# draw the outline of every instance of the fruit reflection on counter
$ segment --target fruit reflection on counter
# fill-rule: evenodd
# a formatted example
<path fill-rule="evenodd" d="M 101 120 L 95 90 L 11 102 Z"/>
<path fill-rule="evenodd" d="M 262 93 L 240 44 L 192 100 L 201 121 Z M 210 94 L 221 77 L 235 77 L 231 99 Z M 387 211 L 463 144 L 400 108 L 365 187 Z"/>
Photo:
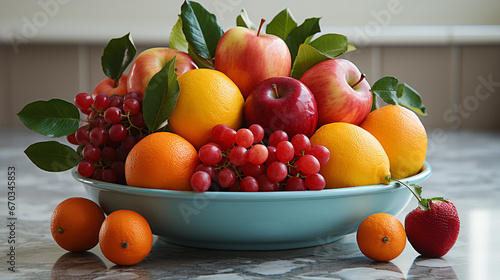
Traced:
<path fill-rule="evenodd" d="M 91 94 L 79 92 L 72 103 L 59 99 L 33 102 L 25 106 L 17 116 L 31 130 L 52 138 L 65 137 L 76 149 L 56 141 L 39 142 L 29 146 L 24 152 L 34 164 L 43 170 L 57 172 L 75 168 L 80 176 L 135 187 L 197 192 L 216 191 L 265 192 L 274 191 L 310 191 L 381 184 L 415 175 L 422 170 L 426 158 L 427 142 L 426 130 L 416 114 L 427 115 L 418 91 L 394 77 L 383 77 L 370 85 L 367 78 L 357 66 L 340 56 L 355 49 L 345 36 L 338 34 L 320 34 L 319 18 L 308 18 L 299 26 L 288 9 L 283 10 L 264 27 L 264 19 L 257 29 L 243 9 L 237 19 L 237 26 L 224 32 L 213 15 L 198 3 L 186 0 L 182 5 L 180 17 L 170 33 L 169 46 L 149 49 L 136 56 L 136 49 L 129 34 L 109 41 L 103 52 L 101 63 L 106 78 L 97 85 Z M 452 203 L 437 199 L 420 205 L 428 212 L 412 211 L 407 219 L 408 238 L 417 251 L 427 256 L 443 256 L 453 245 L 458 234 L 458 226 L 449 240 L 439 239 L 447 234 L 439 219 L 431 220 L 427 223 L 444 230 L 433 237 L 419 222 L 435 211 L 457 213 Z M 126 260 L 110 258 L 114 263 L 131 264 L 141 261 L 150 249 L 149 240 L 144 240 L 142 251 L 139 258 Z M 431 238 L 446 245 L 438 252 L 426 251 L 421 238 Z M 59 244 L 63 237 L 57 235 L 59 227 L 55 226 L 54 238 Z M 61 243 L 61 247 L 71 251 L 89 249 L 69 247 Z M 398 255 L 394 254 L 374 259 L 388 260 Z M 113 246 L 114 255 L 119 255 L 119 249 Z M 379 109 L 380 100 L 388 104 Z"/>

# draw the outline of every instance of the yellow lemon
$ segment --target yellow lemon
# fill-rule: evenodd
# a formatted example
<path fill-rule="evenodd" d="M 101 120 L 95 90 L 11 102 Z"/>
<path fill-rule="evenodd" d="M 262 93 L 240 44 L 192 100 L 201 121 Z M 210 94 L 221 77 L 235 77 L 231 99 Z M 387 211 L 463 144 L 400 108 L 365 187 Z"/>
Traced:
<path fill-rule="evenodd" d="M 210 69 L 194 69 L 186 72 L 178 77 L 180 92 L 175 108 L 169 119 L 169 124 L 173 132 L 181 136 L 187 140 L 197 149 L 211 140 L 211 129 L 218 124 L 223 124 L 235 129 L 241 128 L 243 120 L 243 111 L 244 99 L 239 89 L 226 75 L 219 71 Z"/>
<path fill-rule="evenodd" d="M 312 145 L 322 145 L 329 149 L 330 153 L 330 160 L 325 164 L 321 166 L 320 173 L 325 179 L 326 183 L 326 188 L 335 188 L 359 186 L 377 184 L 383 183 L 387 184 L 386 177 L 391 175 L 389 169 L 389 160 L 382 146 L 375 137 L 365 130 L 356 125 L 338 122 L 324 125 L 318 129 L 310 139 Z"/>

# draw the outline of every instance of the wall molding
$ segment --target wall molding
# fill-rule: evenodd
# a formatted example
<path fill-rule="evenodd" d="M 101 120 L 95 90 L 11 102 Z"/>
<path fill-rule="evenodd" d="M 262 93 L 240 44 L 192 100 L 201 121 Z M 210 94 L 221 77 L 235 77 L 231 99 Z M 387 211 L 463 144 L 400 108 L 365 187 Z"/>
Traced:
<path fill-rule="evenodd" d="M 500 44 L 500 25 L 438 25 L 384 26 L 374 21 L 366 25 L 344 26 L 322 26 L 322 33 L 339 33 L 347 36 L 351 42 L 360 46 L 366 46 L 379 45 L 383 46 L 396 45 L 449 45 Z M 136 44 L 159 45 L 167 45 L 170 31 L 162 26 L 148 26 L 138 23 L 133 30 L 123 30 L 123 26 L 116 24 L 107 24 L 104 29 L 102 25 L 88 23 L 84 25 L 78 24 L 50 24 L 41 28 L 29 30 L 23 24 L 0 21 L 0 44 L 31 44 L 35 43 L 52 44 L 106 44 L 112 37 L 120 37 L 130 31 Z"/>

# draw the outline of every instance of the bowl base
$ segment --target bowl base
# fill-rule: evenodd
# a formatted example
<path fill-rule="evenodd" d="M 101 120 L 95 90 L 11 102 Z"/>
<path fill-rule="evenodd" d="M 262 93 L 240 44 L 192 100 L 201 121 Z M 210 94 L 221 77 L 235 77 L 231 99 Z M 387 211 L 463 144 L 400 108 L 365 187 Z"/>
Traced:
<path fill-rule="evenodd" d="M 345 236 L 336 236 L 325 238 L 296 242 L 287 242 L 279 243 L 281 242 L 267 243 L 258 243 L 242 242 L 238 243 L 222 242 L 211 242 L 191 241 L 175 239 L 170 238 L 163 236 L 158 236 L 158 238 L 161 242 L 165 242 L 188 247 L 200 248 L 205 249 L 228 250 L 254 251 L 277 250 L 297 249 L 301 248 L 312 247 L 327 244 L 340 240 Z"/>

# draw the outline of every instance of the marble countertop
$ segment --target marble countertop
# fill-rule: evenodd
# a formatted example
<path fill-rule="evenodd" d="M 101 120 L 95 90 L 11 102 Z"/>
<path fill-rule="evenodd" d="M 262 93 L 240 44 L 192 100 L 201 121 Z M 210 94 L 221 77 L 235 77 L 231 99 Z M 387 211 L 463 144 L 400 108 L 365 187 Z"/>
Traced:
<path fill-rule="evenodd" d="M 87 253 L 69 253 L 58 247 L 51 237 L 49 226 L 50 215 L 57 204 L 67 198 L 77 196 L 87 197 L 82 185 L 76 182 L 68 172 L 50 173 L 39 170 L 23 155 L 23 150 L 32 143 L 48 139 L 24 130 L 4 130 L 0 131 L 1 180 L 0 211 L 2 222 L 0 229 L 0 279 L 213 279 L 408 279 L 492 279 L 500 274 L 500 241 L 497 237 L 500 225 L 500 133 L 489 132 L 455 131 L 444 132 L 440 130 L 430 131 L 428 161 L 433 166 L 433 175 L 422 184 L 425 197 L 442 196 L 454 202 L 461 218 L 461 230 L 457 243 L 445 257 L 436 259 L 421 258 L 408 242 L 402 254 L 391 262 L 374 262 L 363 256 L 357 247 L 354 233 L 334 243 L 303 249 L 272 251 L 224 251 L 189 248 L 166 243 L 156 239 L 151 252 L 142 263 L 128 267 L 116 266 L 104 257 L 97 246 Z M 12 232 L 9 226 L 7 175 L 9 165 L 16 167 L 15 228 Z M 11 239 L 15 239 L 15 272 L 9 271 L 9 256 Z M 416 200 L 412 199 L 407 208 L 397 217 L 403 222 L 406 214 L 416 207 Z"/>

